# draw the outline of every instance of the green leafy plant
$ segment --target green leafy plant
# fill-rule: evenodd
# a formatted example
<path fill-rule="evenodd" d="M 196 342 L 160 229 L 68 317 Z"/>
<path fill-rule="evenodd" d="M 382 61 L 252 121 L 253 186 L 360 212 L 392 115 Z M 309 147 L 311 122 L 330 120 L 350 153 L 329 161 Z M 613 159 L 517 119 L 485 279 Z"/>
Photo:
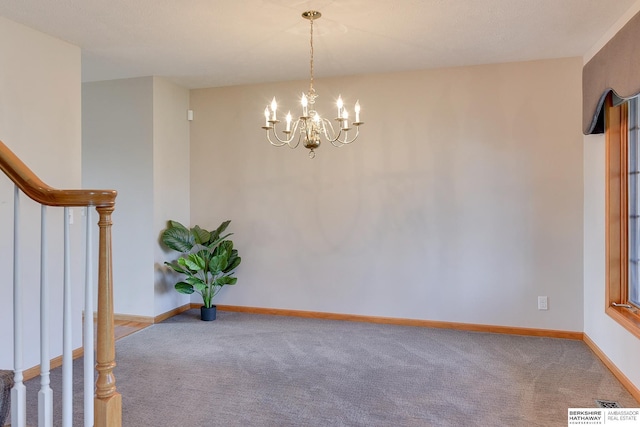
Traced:
<path fill-rule="evenodd" d="M 208 308 L 212 307 L 212 300 L 224 285 L 236 285 L 237 278 L 233 277 L 234 269 L 240 264 L 241 260 L 231 240 L 227 239 L 232 233 L 221 236 L 232 221 L 228 220 L 221 223 L 217 230 L 209 231 L 196 225 L 192 228 L 188 228 L 176 221 L 169 221 L 168 226 L 161 235 L 162 242 L 168 247 L 182 254 L 178 259 L 172 262 L 164 262 L 173 270 L 186 276 L 183 280 L 175 284 L 175 288 L 179 293 L 188 294 L 199 293 L 203 299 L 204 306 Z"/>

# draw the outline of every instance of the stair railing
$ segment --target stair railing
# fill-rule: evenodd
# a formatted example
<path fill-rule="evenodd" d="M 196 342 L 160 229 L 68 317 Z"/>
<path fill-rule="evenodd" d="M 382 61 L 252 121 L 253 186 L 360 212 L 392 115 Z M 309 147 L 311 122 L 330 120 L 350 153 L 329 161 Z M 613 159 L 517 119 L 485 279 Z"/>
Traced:
<path fill-rule="evenodd" d="M 41 205 L 41 274 L 40 281 L 41 295 L 40 370 L 41 388 L 38 394 L 38 427 L 50 427 L 52 423 L 52 395 L 49 383 L 48 325 L 48 288 L 46 274 L 46 206 L 64 207 L 65 223 L 64 232 L 63 329 L 63 427 L 72 426 L 72 362 L 69 233 L 69 207 L 86 207 L 86 271 L 84 319 L 83 332 L 84 336 L 85 426 L 108 427 L 120 427 L 122 422 L 122 407 L 121 396 L 117 391 L 113 370 L 116 365 L 113 314 L 113 303 L 111 219 L 117 193 L 113 190 L 63 190 L 50 187 L 39 179 L 5 144 L 0 141 L 0 168 L 15 185 L 14 200 L 13 318 L 14 322 L 14 385 L 11 392 L 11 426 L 16 427 L 26 427 L 26 389 L 24 383 L 22 320 L 22 290 L 20 285 L 19 236 L 20 192 Z M 94 387 L 93 344 L 93 315 L 91 235 L 91 208 L 95 208 L 99 215 L 97 336 L 96 351 L 96 364 L 97 376 Z"/>

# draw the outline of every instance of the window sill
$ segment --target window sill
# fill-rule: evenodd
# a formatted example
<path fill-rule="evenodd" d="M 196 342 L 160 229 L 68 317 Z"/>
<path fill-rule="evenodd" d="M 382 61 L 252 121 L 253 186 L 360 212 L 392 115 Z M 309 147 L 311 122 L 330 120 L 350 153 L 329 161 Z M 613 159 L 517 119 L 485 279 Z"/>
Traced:
<path fill-rule="evenodd" d="M 640 315 L 636 312 L 635 314 L 629 309 L 622 307 L 613 307 L 611 306 L 606 308 L 605 312 L 614 320 L 638 338 L 640 338 Z"/>

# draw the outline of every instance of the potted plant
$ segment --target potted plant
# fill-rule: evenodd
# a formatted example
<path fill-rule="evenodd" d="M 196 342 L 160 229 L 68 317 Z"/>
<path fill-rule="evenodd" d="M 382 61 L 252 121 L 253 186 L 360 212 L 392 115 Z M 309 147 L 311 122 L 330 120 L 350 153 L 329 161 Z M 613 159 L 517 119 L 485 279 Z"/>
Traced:
<path fill-rule="evenodd" d="M 179 292 L 185 294 L 199 293 L 202 297 L 204 305 L 201 309 L 201 320 L 215 320 L 216 314 L 216 306 L 211 304 L 213 299 L 223 286 L 236 284 L 237 278 L 233 276 L 234 270 L 241 262 L 238 252 L 233 246 L 233 242 L 227 238 L 231 233 L 221 236 L 231 221 L 227 220 L 221 223 L 219 227 L 211 232 L 196 225 L 192 228 L 188 228 L 176 221 L 168 221 L 168 227 L 162 233 L 161 240 L 167 247 L 181 253 L 180 257 L 172 262 L 165 262 L 170 268 L 177 272 L 186 275 L 183 280 L 175 284 L 175 289 Z"/>

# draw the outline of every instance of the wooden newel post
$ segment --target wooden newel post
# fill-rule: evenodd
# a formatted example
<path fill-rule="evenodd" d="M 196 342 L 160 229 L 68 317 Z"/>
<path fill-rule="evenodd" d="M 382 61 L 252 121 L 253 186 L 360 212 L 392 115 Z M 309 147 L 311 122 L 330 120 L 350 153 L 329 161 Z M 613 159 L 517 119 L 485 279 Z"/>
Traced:
<path fill-rule="evenodd" d="M 99 245 L 98 290 L 97 331 L 96 368 L 98 374 L 96 382 L 96 387 L 94 403 L 94 417 L 95 427 L 122 427 L 122 409 L 121 396 L 116 390 L 116 381 L 112 370 L 116 367 L 115 356 L 115 347 L 113 309 L 112 253 L 111 234 L 111 216 L 114 206 L 95 208 L 99 214 Z"/>

